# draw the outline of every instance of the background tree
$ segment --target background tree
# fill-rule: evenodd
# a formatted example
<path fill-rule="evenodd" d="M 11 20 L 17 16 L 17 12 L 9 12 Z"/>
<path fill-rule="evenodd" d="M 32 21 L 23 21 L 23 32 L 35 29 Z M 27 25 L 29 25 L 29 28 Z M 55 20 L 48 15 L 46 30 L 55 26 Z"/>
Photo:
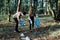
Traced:
<path fill-rule="evenodd" d="M 17 12 L 20 11 L 21 0 L 18 0 L 17 11 Z"/>
<path fill-rule="evenodd" d="M 11 13 L 10 12 L 10 0 L 8 0 L 8 18 L 9 16 L 8 21 L 10 22 Z"/>

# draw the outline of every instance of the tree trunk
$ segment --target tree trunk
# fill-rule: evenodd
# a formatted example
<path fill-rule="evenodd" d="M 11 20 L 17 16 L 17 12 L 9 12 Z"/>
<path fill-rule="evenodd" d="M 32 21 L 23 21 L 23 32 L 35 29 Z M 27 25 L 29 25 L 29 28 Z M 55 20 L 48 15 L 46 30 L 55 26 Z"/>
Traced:
<path fill-rule="evenodd" d="M 53 19 L 55 17 L 54 13 L 52 3 L 51 5 L 51 0 L 49 0 L 50 7 L 49 11 L 51 12 Z"/>
<path fill-rule="evenodd" d="M 56 4 L 57 7 L 57 11 L 58 9 L 57 14 L 55 20 L 58 21 L 60 21 L 60 0 L 58 0 L 57 5 Z"/>
<path fill-rule="evenodd" d="M 37 8 L 37 0 L 34 0 L 34 13 L 36 14 Z M 36 16 L 36 15 L 35 15 L 35 16 Z"/>
<path fill-rule="evenodd" d="M 10 0 L 8 0 L 8 18 L 9 16 L 8 21 L 11 22 L 10 19 L 11 15 L 10 10 L 10 4 L 9 6 Z"/>
<path fill-rule="evenodd" d="M 30 0 L 30 6 L 32 6 L 32 0 Z"/>
<path fill-rule="evenodd" d="M 18 0 L 17 12 L 20 11 L 21 0 Z"/>

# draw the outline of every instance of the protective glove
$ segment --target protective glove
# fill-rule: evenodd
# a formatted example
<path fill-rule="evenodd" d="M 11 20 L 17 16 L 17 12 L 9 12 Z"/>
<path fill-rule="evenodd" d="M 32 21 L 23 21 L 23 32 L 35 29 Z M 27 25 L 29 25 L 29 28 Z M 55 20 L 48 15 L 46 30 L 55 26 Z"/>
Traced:
<path fill-rule="evenodd" d="M 28 15 L 28 19 L 32 25 L 32 21 Z"/>

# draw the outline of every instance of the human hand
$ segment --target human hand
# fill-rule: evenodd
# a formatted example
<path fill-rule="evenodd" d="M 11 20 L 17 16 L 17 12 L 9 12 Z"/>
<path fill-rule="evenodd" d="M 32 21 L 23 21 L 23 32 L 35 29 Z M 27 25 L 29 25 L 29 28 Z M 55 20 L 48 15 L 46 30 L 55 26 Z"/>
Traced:
<path fill-rule="evenodd" d="M 31 20 L 29 16 L 28 15 L 28 20 Z"/>

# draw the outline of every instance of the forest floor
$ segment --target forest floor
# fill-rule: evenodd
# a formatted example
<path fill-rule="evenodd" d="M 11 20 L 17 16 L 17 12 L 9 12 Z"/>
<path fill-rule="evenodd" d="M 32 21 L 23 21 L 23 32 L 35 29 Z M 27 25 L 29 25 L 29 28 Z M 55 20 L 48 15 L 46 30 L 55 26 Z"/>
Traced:
<path fill-rule="evenodd" d="M 4 20 L 1 20 L 0 23 L 0 40 L 21 40 L 21 38 L 20 34 L 23 33 L 26 35 L 24 36 L 30 36 L 28 37 L 32 39 L 30 40 L 60 40 L 60 23 L 58 23 L 53 20 L 49 17 L 50 18 L 47 17 L 43 18 L 45 17 L 41 18 L 40 17 L 41 24 L 40 28 L 37 30 L 36 26 L 34 26 L 34 32 L 30 32 L 29 29 L 29 23 L 26 21 L 25 20 L 26 24 L 24 27 L 20 27 L 20 24 L 19 26 L 19 30 L 23 31 L 20 33 L 14 32 L 15 27 L 15 23 L 13 22 L 8 22 Z"/>

